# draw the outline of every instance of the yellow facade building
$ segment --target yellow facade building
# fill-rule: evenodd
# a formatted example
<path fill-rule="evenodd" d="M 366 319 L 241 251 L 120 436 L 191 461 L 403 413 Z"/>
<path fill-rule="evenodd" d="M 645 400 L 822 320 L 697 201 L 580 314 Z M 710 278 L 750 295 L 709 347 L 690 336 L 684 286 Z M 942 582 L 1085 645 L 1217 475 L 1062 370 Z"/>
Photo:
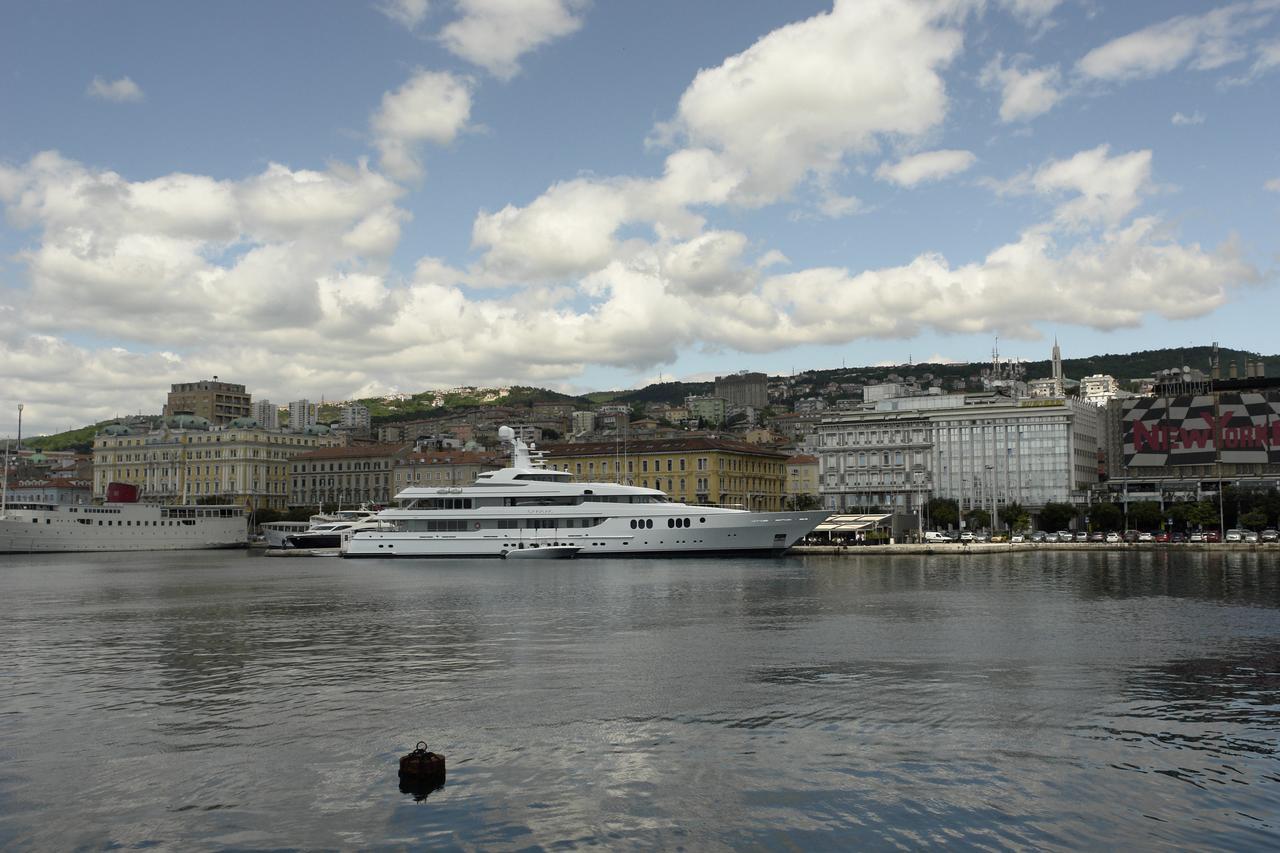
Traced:
<path fill-rule="evenodd" d="M 153 429 L 139 429 L 123 424 L 109 425 L 95 437 L 93 451 L 93 497 L 105 498 L 107 484 L 115 481 L 138 486 L 142 499 L 165 503 L 193 503 L 198 501 L 240 504 L 250 511 L 264 508 L 285 509 L 290 485 L 289 462 L 298 453 L 341 444 L 345 441 L 321 428 L 304 435 L 264 429 L 252 418 L 242 418 L 221 426 L 211 425 L 206 418 L 186 414 L 165 418 L 162 425 Z"/>
<path fill-rule="evenodd" d="M 819 469 L 820 465 L 818 457 L 806 454 L 796 454 L 786 460 L 787 475 L 786 490 L 787 505 L 791 508 L 807 508 L 811 506 L 819 506 L 821 502 L 819 487 L 820 481 Z"/>
<path fill-rule="evenodd" d="M 625 447 L 615 442 L 548 445 L 542 447 L 548 467 L 571 473 L 579 480 L 613 482 L 660 489 L 676 501 L 694 504 L 735 506 L 762 511 L 779 511 L 784 505 L 787 454 L 766 449 L 737 440 L 707 437 L 630 441 Z"/>

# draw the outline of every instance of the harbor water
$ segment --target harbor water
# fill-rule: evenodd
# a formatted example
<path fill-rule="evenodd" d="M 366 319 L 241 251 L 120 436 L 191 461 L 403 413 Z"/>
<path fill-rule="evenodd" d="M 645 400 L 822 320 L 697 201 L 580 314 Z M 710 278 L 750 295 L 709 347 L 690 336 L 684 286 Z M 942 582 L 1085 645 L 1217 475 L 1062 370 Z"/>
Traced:
<path fill-rule="evenodd" d="M 561 562 L 272 560 L 241 552 L 0 556 L 0 848 L 329 849 L 404 847 L 451 849 L 879 849 L 896 847 L 1276 849 L 1280 842 L 1280 562 L 1270 554 L 1160 551 L 753 559 L 579 560 Z M 399 790 L 396 761 L 420 740 L 448 757 L 447 783 L 425 797 Z"/>

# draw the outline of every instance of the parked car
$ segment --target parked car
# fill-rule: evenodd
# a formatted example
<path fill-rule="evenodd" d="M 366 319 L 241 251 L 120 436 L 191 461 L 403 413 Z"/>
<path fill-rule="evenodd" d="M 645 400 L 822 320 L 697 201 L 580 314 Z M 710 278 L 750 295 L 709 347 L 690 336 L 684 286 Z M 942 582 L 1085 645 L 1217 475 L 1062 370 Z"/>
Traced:
<path fill-rule="evenodd" d="M 1243 541 L 1248 544 L 1256 544 L 1260 541 L 1259 534 L 1254 531 L 1244 531 L 1243 536 Z"/>
<path fill-rule="evenodd" d="M 1231 529 L 1226 532 L 1225 539 L 1226 542 L 1244 542 L 1244 531 L 1239 529 Z"/>
<path fill-rule="evenodd" d="M 1073 541 L 1078 542 L 1087 542 L 1089 534 L 1084 531 L 1080 531 L 1075 533 L 1073 537 Z"/>
<path fill-rule="evenodd" d="M 1266 529 L 1261 532 L 1259 537 L 1261 542 L 1276 542 L 1280 541 L 1280 531 L 1273 529 Z"/>
<path fill-rule="evenodd" d="M 963 542 L 975 542 L 975 535 L 970 531 L 962 531 L 958 537 L 958 541 Z"/>
<path fill-rule="evenodd" d="M 1022 543 L 1026 541 L 1026 537 L 1021 533 L 1015 533 L 1010 536 L 1009 541 L 1012 543 Z"/>
<path fill-rule="evenodd" d="M 1158 543 L 1167 543 L 1172 541 L 1172 534 L 1168 532 L 1162 532 L 1155 534 L 1154 541 Z"/>
<path fill-rule="evenodd" d="M 1030 536 L 1030 541 L 1033 543 L 1043 543 L 1049 540 L 1049 534 L 1044 531 L 1034 531 Z"/>
<path fill-rule="evenodd" d="M 1094 543 L 1101 543 L 1105 541 L 1105 535 L 1101 532 L 1093 532 L 1087 534 L 1087 541 Z"/>
<path fill-rule="evenodd" d="M 1110 532 L 1105 535 L 1105 542 L 1113 544 L 1124 541 L 1120 535 L 1120 534 L 1114 532 Z"/>
<path fill-rule="evenodd" d="M 1155 536 L 1149 532 L 1139 532 L 1137 541 L 1151 543 L 1149 542 L 1157 541 Z M 1160 534 L 1165 536 L 1166 538 L 1158 541 L 1167 541 L 1167 534 Z"/>
<path fill-rule="evenodd" d="M 1221 537 L 1218 531 L 1206 531 L 1205 536 L 1205 541 L 1209 543 L 1216 543 L 1221 542 Z"/>
<path fill-rule="evenodd" d="M 992 541 L 992 538 L 990 534 L 985 532 L 980 532 L 975 534 L 974 535 L 974 541 L 981 543 L 986 543 Z"/>
<path fill-rule="evenodd" d="M 1206 534 L 1202 532 L 1192 532 L 1188 538 L 1189 543 L 1204 543 L 1207 541 Z"/>
<path fill-rule="evenodd" d="M 1056 535 L 1056 540 L 1059 542 L 1073 542 L 1073 534 L 1069 531 L 1058 531 Z"/>
<path fill-rule="evenodd" d="M 1170 535 L 1169 542 L 1174 543 L 1185 543 L 1189 540 L 1185 533 L 1175 532 Z"/>
<path fill-rule="evenodd" d="M 927 543 L 944 543 L 952 541 L 946 533 L 938 531 L 924 531 L 924 541 Z"/>
<path fill-rule="evenodd" d="M 1140 533 L 1136 530 L 1126 530 L 1123 534 L 1123 541 L 1132 543 L 1139 541 Z"/>

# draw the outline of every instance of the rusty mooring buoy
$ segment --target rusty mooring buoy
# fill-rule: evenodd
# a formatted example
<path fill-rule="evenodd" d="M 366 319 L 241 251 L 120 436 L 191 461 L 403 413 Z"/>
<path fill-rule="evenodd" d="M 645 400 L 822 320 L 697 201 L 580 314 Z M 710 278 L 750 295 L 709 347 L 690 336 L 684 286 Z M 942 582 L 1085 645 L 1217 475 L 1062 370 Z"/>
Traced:
<path fill-rule="evenodd" d="M 425 794 L 444 786 L 446 775 L 446 763 L 443 755 L 428 751 L 426 743 L 419 741 L 416 746 L 415 750 L 401 757 L 399 765 L 399 778 L 402 791 Z"/>

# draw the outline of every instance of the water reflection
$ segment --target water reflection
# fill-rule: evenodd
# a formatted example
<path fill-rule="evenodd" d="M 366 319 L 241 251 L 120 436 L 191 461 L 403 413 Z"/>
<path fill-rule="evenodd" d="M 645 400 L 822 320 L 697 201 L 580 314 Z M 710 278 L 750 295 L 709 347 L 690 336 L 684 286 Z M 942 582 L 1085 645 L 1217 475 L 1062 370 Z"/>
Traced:
<path fill-rule="evenodd" d="M 489 848 L 570 846 L 847 848 L 944 844 L 987 847 L 1274 846 L 1280 801 L 1274 732 L 1280 715 L 1280 611 L 1275 568 L 1258 554 L 1050 552 L 1030 555 L 698 561 L 579 561 L 541 566 L 244 559 L 243 555 L 17 558 L 0 566 L 0 816 L 0 847 L 323 847 L 410 846 Z M 422 737 L 450 755 L 448 786 L 427 791 L 392 789 L 399 748 Z M 75 823 L 53 819 L 67 789 L 78 791 L 86 813 Z"/>

